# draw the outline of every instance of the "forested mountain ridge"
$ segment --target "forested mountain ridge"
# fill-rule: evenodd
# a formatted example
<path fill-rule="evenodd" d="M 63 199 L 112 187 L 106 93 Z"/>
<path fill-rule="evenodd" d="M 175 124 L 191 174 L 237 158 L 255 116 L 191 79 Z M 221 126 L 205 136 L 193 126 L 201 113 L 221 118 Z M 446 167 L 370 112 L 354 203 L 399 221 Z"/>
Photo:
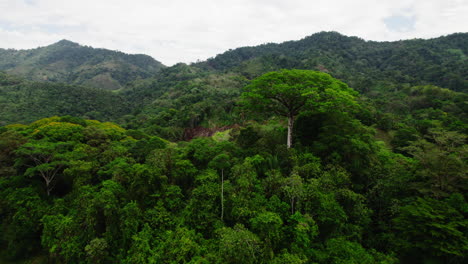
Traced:
<path fill-rule="evenodd" d="M 242 88 L 254 78 L 267 72 L 282 69 L 306 69 L 327 72 L 359 91 L 376 110 L 372 110 L 374 119 L 379 119 L 381 124 L 391 119 L 393 124 L 397 124 L 407 115 L 416 112 L 421 115 L 421 108 L 438 109 L 441 105 L 436 106 L 437 97 L 429 94 L 445 94 L 456 107 L 446 109 L 438 114 L 438 118 L 453 123 L 466 121 L 467 106 L 463 103 L 466 99 L 468 68 L 467 59 L 468 33 L 459 33 L 428 40 L 419 39 L 390 42 L 365 41 L 356 37 L 348 37 L 335 32 L 320 32 L 299 41 L 291 41 L 280 44 L 267 44 L 254 47 L 246 47 L 228 51 L 206 61 L 189 65 L 179 64 L 166 68 L 150 79 L 133 82 L 122 91 L 124 96 L 139 106 L 137 118 L 132 120 L 130 125 L 148 129 L 170 138 L 180 138 L 185 128 L 221 126 L 242 121 L 232 114 L 232 106 L 241 92 Z M 170 134 L 163 132 L 167 126 L 171 127 Z M 455 92 L 442 91 L 448 89 Z"/>
<path fill-rule="evenodd" d="M 66 82 L 70 84 L 79 84 L 107 90 L 116 90 L 121 88 L 128 83 L 137 79 L 150 77 L 166 66 L 146 55 L 131 55 L 120 52 L 83 46 L 67 40 L 62 40 L 54 44 L 44 47 L 27 50 L 0 49 L 0 69 L 8 73 L 24 77 L 31 80 L 40 81 L 45 81 Z"/>
<path fill-rule="evenodd" d="M 269 71 L 294 68 L 316 70 L 327 72 L 372 99 L 372 103 L 379 101 L 377 108 L 381 113 L 376 116 L 381 116 L 387 112 L 410 113 L 408 107 L 415 104 L 396 104 L 397 101 L 405 100 L 416 95 L 411 87 L 433 85 L 455 91 L 462 94 L 452 93 L 451 98 L 458 97 L 457 107 L 448 109 L 448 113 L 458 113 L 456 119 L 463 118 L 467 111 L 460 98 L 467 87 L 468 66 L 467 61 L 468 33 L 458 33 L 433 39 L 424 40 L 420 39 L 391 42 L 365 41 L 356 37 L 348 37 L 335 32 L 320 32 L 298 41 L 290 41 L 280 44 L 267 44 L 254 47 L 246 47 L 228 51 L 204 62 L 187 65 L 182 63 L 169 67 L 155 68 L 152 58 L 141 55 L 128 55 L 107 50 L 84 47 L 69 41 L 62 41 L 50 46 L 27 51 L 0 50 L 0 54 L 7 58 L 0 61 L 0 68 L 10 67 L 7 73 L 28 69 L 30 77 L 37 78 L 45 71 L 49 76 L 58 76 L 55 80 L 94 86 L 100 89 L 121 89 L 119 95 L 128 102 L 129 111 L 118 115 L 112 115 L 115 120 L 130 127 L 148 127 L 148 132 L 156 132 L 174 139 L 183 138 L 185 128 L 223 126 L 239 122 L 232 113 L 233 107 L 243 87 L 249 83 L 251 79 Z M 135 71 L 120 69 L 99 68 L 117 54 L 137 63 L 148 71 L 158 71 L 153 74 L 143 74 L 146 78 L 136 77 Z M 23 119 L 29 114 L 25 111 L 25 115 L 11 115 L 7 118 L 0 115 L 0 119 L 5 124 L 17 122 L 27 123 L 35 119 Z M 38 116 L 37 112 L 30 115 L 39 118 L 55 115 L 72 114 L 53 110 Z M 49 105 L 62 104 L 60 97 L 50 97 Z M 75 70 L 90 64 L 94 65 L 77 73 L 65 71 L 70 69 Z M 109 120 L 95 115 L 79 115 L 82 117 Z M 77 107 L 74 112 L 79 113 L 90 112 Z M 56 66 L 61 63 L 70 64 L 69 68 Z M 120 117 L 136 114 L 136 118 L 122 118 Z M 44 70 L 36 65 L 48 65 Z M 385 100 L 385 98 L 400 98 L 396 100 Z M 114 82 L 117 77 L 121 83 Z M 2 115 L 9 115 L 6 111 Z M 91 96 L 88 101 L 94 100 Z"/>
<path fill-rule="evenodd" d="M 361 91 L 368 91 L 389 82 L 394 83 L 416 85 L 431 84 L 458 91 L 468 91 L 468 66 L 467 62 L 468 54 L 468 33 L 458 33 L 431 39 L 418 39 L 387 42 L 366 41 L 357 37 L 348 37 L 335 32 L 321 32 L 297 41 L 290 41 L 279 44 L 266 44 L 258 46 L 238 48 L 218 55 L 196 65 L 200 67 L 222 71 L 233 71 L 241 73 L 248 77 L 255 77 L 262 73 L 283 68 L 294 68 L 318 70 L 328 72 L 338 78 L 346 81 L 353 87 Z"/>

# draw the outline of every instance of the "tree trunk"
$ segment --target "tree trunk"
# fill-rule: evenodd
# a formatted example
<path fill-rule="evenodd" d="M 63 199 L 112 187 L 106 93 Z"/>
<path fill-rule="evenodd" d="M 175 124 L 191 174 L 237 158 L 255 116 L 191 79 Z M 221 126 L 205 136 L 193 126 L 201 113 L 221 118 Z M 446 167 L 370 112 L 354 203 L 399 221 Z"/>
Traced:
<path fill-rule="evenodd" d="M 291 214 L 294 214 L 294 197 L 292 197 L 290 201 L 291 203 Z"/>
<path fill-rule="evenodd" d="M 221 193 L 221 220 L 223 220 L 224 208 L 224 193 L 223 195 L 224 189 L 224 175 L 223 171 L 224 171 L 223 169 L 221 170 L 222 176 Z"/>
<path fill-rule="evenodd" d="M 287 141 L 287 147 L 288 149 L 291 148 L 292 144 L 292 137 L 294 121 L 294 115 L 293 117 L 292 115 L 288 117 L 288 124 Z"/>

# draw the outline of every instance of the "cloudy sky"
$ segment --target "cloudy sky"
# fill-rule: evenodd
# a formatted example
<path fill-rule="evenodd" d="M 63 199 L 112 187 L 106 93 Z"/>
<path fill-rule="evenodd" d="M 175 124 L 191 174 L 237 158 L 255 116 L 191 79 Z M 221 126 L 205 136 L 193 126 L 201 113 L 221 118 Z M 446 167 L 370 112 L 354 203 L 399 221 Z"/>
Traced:
<path fill-rule="evenodd" d="M 85 45 L 122 51 L 128 53 L 140 53 L 147 54 L 167 65 L 171 65 L 178 62 L 192 62 L 212 57 L 229 49 L 266 43 L 300 39 L 319 31 L 337 31 L 343 34 L 361 37 L 367 40 L 394 40 L 416 38 L 429 38 L 459 32 L 468 32 L 468 0 L 183 0 L 13 0 L 0 0 L 0 48 L 25 49 L 48 45 L 64 38 Z"/>

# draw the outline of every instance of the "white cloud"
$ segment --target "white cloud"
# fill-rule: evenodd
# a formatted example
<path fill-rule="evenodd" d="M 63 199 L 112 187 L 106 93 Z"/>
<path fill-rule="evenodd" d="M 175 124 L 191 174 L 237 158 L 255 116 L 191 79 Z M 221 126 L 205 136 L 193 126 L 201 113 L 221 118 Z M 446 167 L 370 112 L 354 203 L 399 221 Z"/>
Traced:
<path fill-rule="evenodd" d="M 236 0 L 206 0 L 190 1 L 174 0 L 170 1 L 154 0 L 82 0 L 78 1 L 64 0 L 0 0 L 0 9 L 2 13 L 0 20 L 0 48 L 32 48 L 50 44 L 64 38 L 86 45 L 119 50 L 130 53 L 142 53 L 150 55 L 168 65 L 180 62 L 192 62 L 198 59 L 203 60 L 231 48 L 256 45 L 269 42 L 280 42 L 299 39 L 317 32 L 330 30 L 371 40 L 395 40 L 411 38 L 428 38 L 458 32 L 468 31 L 465 15 L 468 11 L 468 0 L 357 0 L 353 1 L 339 0 Z M 393 30 L 385 21 L 392 17 L 409 18 L 412 24 L 402 30 Z"/>

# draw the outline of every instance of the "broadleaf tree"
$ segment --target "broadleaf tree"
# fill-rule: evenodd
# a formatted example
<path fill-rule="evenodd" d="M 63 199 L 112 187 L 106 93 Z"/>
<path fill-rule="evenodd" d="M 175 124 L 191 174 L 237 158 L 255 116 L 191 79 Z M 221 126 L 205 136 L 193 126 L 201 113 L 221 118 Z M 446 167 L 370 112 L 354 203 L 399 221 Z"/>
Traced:
<path fill-rule="evenodd" d="M 291 148 L 294 122 L 297 115 L 304 111 L 315 111 L 319 112 L 349 109 L 357 105 L 355 100 L 356 92 L 344 83 L 323 72 L 292 69 L 294 70 L 283 70 L 267 73 L 253 80 L 250 84 L 246 86 L 242 95 L 241 103 L 247 110 L 271 112 L 288 118 L 287 148 Z"/>

